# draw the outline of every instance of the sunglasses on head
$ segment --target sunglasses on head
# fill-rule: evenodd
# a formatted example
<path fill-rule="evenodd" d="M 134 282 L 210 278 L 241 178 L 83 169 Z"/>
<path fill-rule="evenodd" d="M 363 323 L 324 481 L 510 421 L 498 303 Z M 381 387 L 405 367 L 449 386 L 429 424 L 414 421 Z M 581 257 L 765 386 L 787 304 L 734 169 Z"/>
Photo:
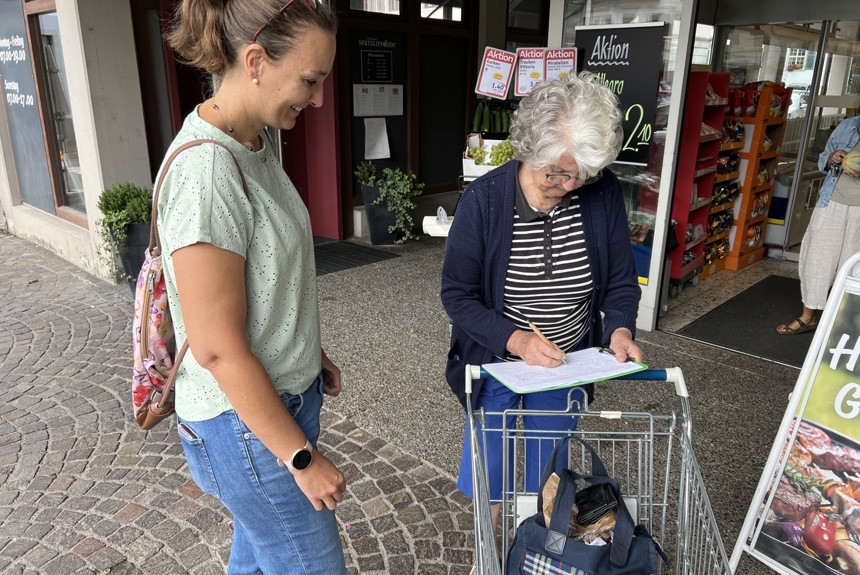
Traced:
<path fill-rule="evenodd" d="M 310 10 L 317 10 L 319 4 L 319 0 L 288 0 L 279 11 L 265 22 L 255 33 L 252 39 L 252 43 L 256 43 L 259 34 L 271 23 L 273 19 L 282 14 L 293 4 L 298 1 L 302 1 Z"/>

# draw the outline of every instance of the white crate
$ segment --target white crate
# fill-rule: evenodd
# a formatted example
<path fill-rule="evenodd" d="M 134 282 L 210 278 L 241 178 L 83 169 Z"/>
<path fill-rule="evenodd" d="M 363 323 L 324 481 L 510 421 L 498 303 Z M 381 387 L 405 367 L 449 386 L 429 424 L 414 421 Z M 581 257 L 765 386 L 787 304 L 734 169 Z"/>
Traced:
<path fill-rule="evenodd" d="M 493 146 L 502 142 L 502 140 L 484 140 L 480 133 L 470 133 L 466 139 L 466 147 L 463 154 L 463 175 L 467 177 L 476 177 L 485 174 L 499 166 L 485 165 L 477 165 L 474 160 L 467 155 L 468 149 L 474 147 L 480 147 L 487 152 L 487 160 L 489 157 L 489 152 Z"/>

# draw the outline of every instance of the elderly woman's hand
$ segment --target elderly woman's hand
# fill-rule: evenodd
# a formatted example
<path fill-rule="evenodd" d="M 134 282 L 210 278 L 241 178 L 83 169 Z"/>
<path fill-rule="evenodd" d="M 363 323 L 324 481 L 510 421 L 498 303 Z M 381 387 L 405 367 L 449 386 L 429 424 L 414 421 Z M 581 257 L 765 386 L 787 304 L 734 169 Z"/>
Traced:
<path fill-rule="evenodd" d="M 522 358 L 525 363 L 529 365 L 539 365 L 545 367 L 556 367 L 562 364 L 566 354 L 561 349 L 554 345 L 549 345 L 543 341 L 534 333 L 522 330 L 516 330 L 509 339 L 507 346 L 508 351 Z"/>
<path fill-rule="evenodd" d="M 632 334 L 627 328 L 620 328 L 615 330 L 611 336 L 609 347 L 613 352 L 618 362 L 623 362 L 629 359 L 638 362 L 642 362 L 643 358 L 643 354 L 641 348 L 633 341 Z"/>

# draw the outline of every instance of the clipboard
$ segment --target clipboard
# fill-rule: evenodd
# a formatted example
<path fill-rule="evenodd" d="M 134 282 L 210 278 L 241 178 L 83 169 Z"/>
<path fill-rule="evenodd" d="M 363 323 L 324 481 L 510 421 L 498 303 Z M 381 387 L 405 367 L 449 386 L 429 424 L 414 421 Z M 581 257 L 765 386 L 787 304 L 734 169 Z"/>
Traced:
<path fill-rule="evenodd" d="M 480 366 L 491 376 L 516 393 L 524 394 L 576 386 L 619 377 L 647 369 L 647 365 L 629 360 L 619 363 L 609 349 L 594 347 L 566 354 L 565 361 L 568 363 L 552 368 L 528 365 L 523 361 L 490 363 Z"/>

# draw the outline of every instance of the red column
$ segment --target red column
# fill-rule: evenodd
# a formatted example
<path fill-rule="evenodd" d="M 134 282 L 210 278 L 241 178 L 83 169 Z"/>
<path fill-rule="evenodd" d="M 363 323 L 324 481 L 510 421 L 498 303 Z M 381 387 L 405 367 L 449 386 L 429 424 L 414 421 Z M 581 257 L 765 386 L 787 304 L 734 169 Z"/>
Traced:
<path fill-rule="evenodd" d="M 324 105 L 320 108 L 309 108 L 303 111 L 295 127 L 291 130 L 284 132 L 284 168 L 296 186 L 309 211 L 314 236 L 343 240 L 342 210 L 337 115 L 338 108 L 333 74 L 324 82 Z"/>

